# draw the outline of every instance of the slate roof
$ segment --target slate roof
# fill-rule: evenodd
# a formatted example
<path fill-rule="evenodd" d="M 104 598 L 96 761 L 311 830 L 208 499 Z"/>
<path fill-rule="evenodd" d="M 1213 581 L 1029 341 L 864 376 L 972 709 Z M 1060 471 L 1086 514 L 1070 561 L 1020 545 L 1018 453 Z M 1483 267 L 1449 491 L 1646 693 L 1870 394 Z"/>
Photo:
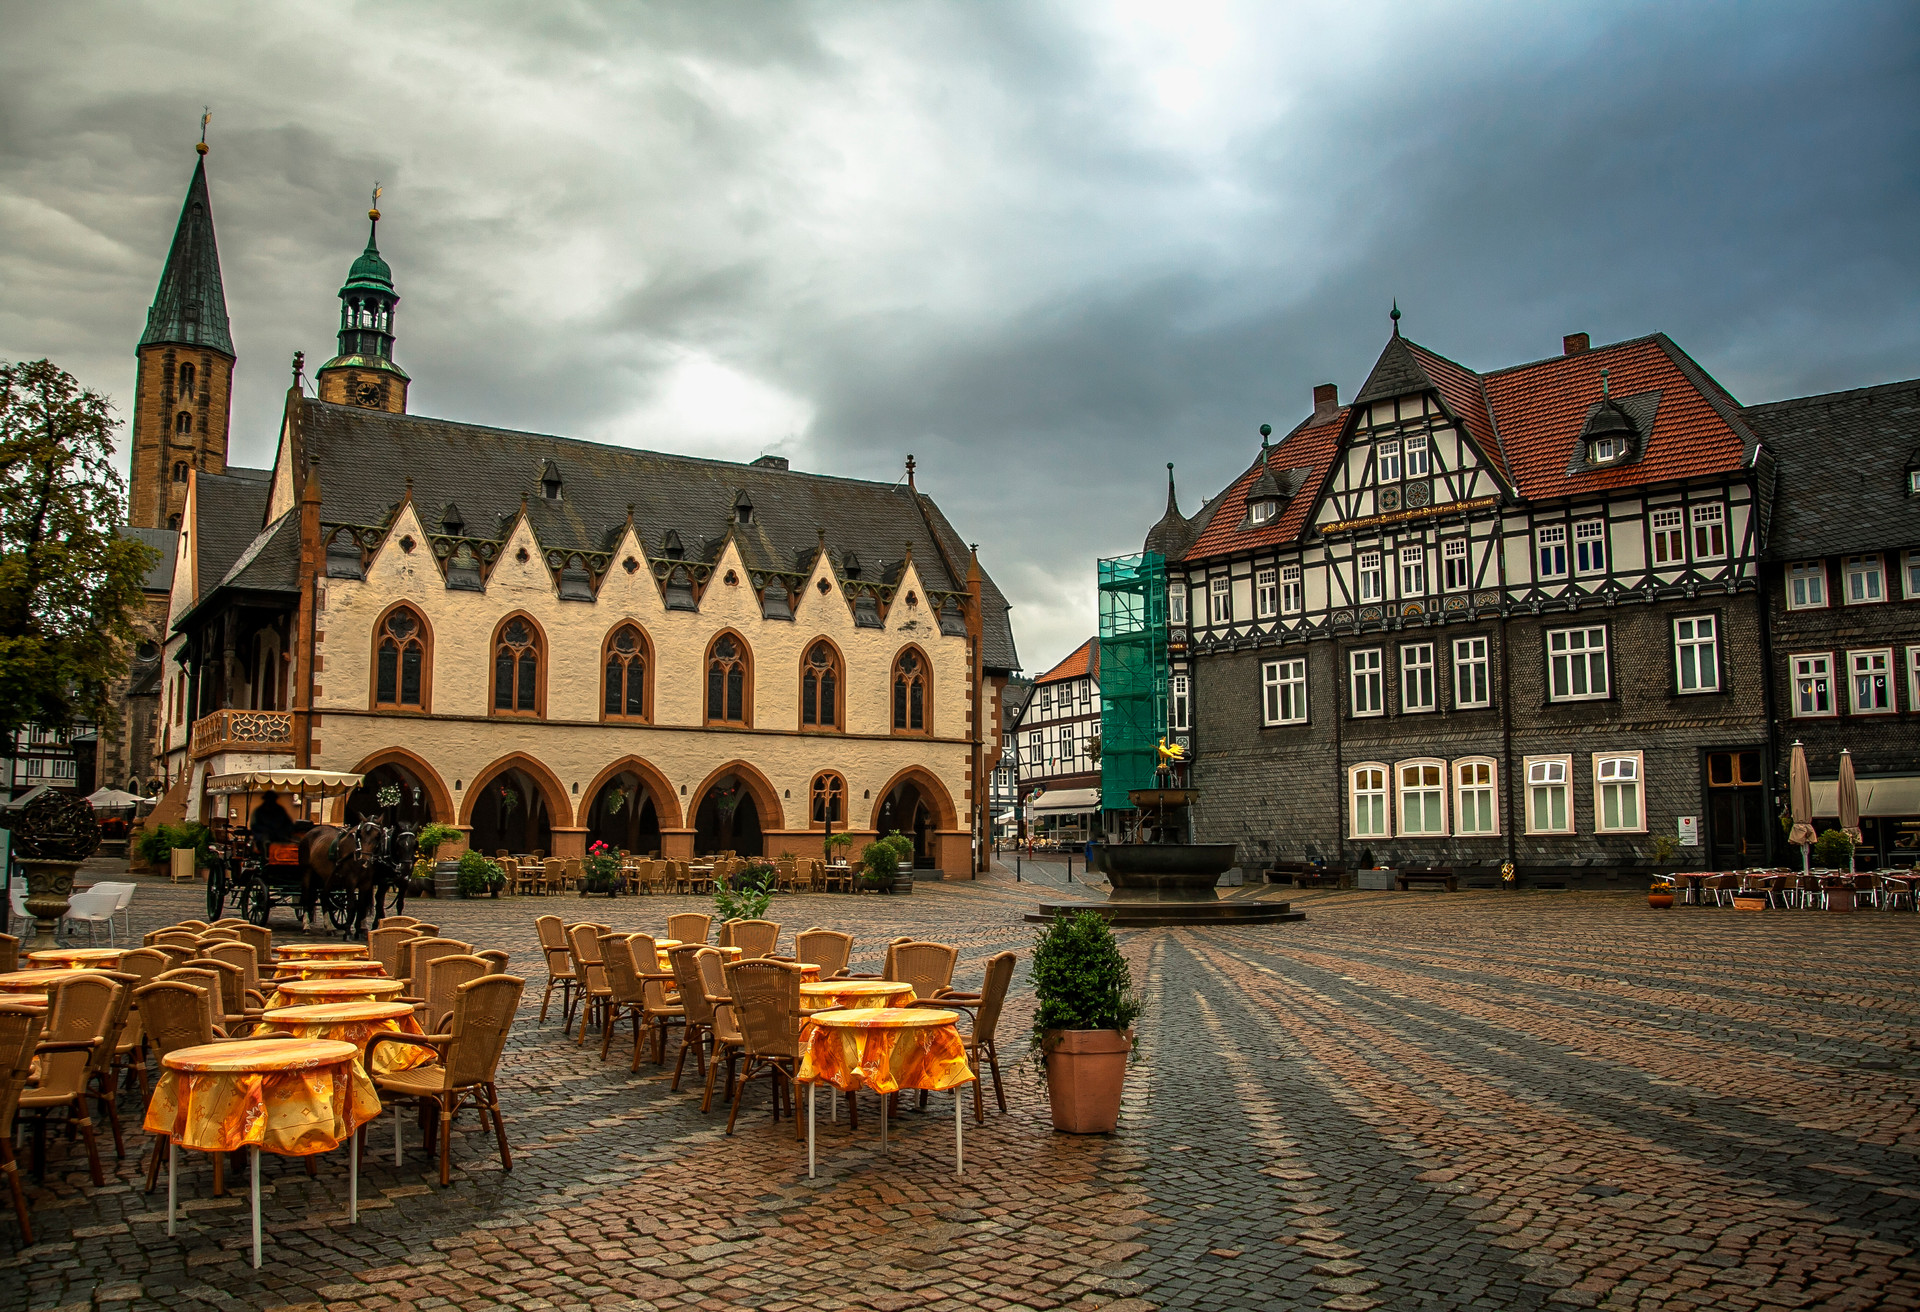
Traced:
<path fill-rule="evenodd" d="M 1777 493 L 1768 551 L 1775 559 L 1799 559 L 1920 546 L 1920 499 L 1906 493 L 1907 469 L 1920 464 L 1920 378 L 1745 408 L 1744 415 L 1777 464 Z"/>
<path fill-rule="evenodd" d="M 1002 689 L 1001 700 L 1002 709 L 1001 720 L 1003 732 L 1010 731 L 1018 726 L 1033 696 L 1035 688 L 1034 681 L 1016 676 L 1008 680 Z"/>
<path fill-rule="evenodd" d="M 195 513 L 189 549 L 193 552 L 198 592 L 174 625 L 176 631 L 185 629 L 188 619 L 222 587 L 235 566 L 261 538 L 270 485 L 249 477 L 200 471 L 195 473 Z M 297 574 L 290 574 L 270 591 L 297 591 Z"/>
<path fill-rule="evenodd" d="M 1035 685 L 1071 680 L 1090 675 L 1097 685 L 1099 678 L 1099 651 L 1098 640 L 1090 638 L 1050 670 L 1034 679 Z"/>
<path fill-rule="evenodd" d="M 667 533 L 677 534 L 688 560 L 715 560 L 730 529 L 748 568 L 796 572 L 810 568 L 823 530 L 831 559 L 843 570 L 852 554 L 864 581 L 892 582 L 898 578 L 908 546 L 927 588 L 964 592 L 969 548 L 929 497 L 895 485 L 669 454 L 307 400 L 306 451 L 318 465 L 324 522 L 382 526 L 399 505 L 411 476 L 416 505 L 429 532 L 440 532 L 443 507 L 457 502 L 468 537 L 500 538 L 524 506 L 541 545 L 549 550 L 605 552 L 619 539 L 629 513 L 651 559 L 663 559 Z M 983 570 L 983 664 L 996 672 L 1019 668 L 1006 600 Z M 561 499 L 547 500 L 540 479 L 548 461 L 560 475 Z M 744 491 L 754 507 L 749 524 L 735 524 L 736 499 Z"/>
<path fill-rule="evenodd" d="M 194 171 L 140 345 L 171 344 L 205 347 L 234 357 L 205 173 L 205 156 L 200 157 Z"/>
<path fill-rule="evenodd" d="M 160 553 L 159 559 L 147 572 L 143 581 L 143 589 L 148 592 L 167 593 L 171 591 L 178 549 L 178 531 L 173 529 L 129 526 L 122 525 L 115 530 L 119 535 L 139 540 Z"/>

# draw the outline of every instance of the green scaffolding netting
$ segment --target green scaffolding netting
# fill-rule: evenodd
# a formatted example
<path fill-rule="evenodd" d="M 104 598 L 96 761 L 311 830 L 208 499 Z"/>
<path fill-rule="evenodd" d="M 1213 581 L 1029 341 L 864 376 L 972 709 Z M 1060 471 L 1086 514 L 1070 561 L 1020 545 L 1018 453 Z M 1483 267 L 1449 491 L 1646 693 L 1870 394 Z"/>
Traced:
<path fill-rule="evenodd" d="M 1144 554 L 1099 560 L 1099 688 L 1102 701 L 1102 807 L 1108 810 L 1129 810 L 1128 791 L 1155 786 L 1155 751 L 1167 724 L 1168 673 L 1167 656 L 1166 570 L 1164 556 L 1149 551 Z"/>

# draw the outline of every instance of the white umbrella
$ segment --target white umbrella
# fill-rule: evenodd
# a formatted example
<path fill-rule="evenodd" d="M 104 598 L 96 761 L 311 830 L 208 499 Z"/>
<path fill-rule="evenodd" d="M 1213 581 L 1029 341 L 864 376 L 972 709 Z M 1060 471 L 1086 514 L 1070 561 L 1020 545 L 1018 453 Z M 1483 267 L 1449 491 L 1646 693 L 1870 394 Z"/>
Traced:
<path fill-rule="evenodd" d="M 141 797 L 133 793 L 104 786 L 88 796 L 85 800 L 97 810 L 110 809 L 123 809 L 154 801 L 153 797 Z"/>

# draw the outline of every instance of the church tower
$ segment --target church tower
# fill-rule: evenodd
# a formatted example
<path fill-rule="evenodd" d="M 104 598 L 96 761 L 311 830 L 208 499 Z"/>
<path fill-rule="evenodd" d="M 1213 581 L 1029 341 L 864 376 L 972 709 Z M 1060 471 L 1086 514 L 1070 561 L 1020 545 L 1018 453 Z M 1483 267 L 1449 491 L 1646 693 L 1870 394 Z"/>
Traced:
<path fill-rule="evenodd" d="M 203 141 L 163 272 L 137 350 L 138 367 L 133 415 L 129 521 L 135 527 L 177 527 L 185 504 L 190 469 L 224 473 L 228 458 L 232 375 L 235 363 L 205 172 L 206 145 Z"/>
<path fill-rule="evenodd" d="M 369 241 L 363 253 L 354 261 L 339 295 L 342 305 L 339 333 L 339 353 L 315 374 L 320 401 L 353 405 L 405 414 L 409 377 L 392 359 L 394 309 L 399 299 L 392 282 L 391 269 L 378 252 L 376 240 L 380 210 L 371 208 Z M 374 195 L 376 206 L 380 190 L 376 187 Z"/>

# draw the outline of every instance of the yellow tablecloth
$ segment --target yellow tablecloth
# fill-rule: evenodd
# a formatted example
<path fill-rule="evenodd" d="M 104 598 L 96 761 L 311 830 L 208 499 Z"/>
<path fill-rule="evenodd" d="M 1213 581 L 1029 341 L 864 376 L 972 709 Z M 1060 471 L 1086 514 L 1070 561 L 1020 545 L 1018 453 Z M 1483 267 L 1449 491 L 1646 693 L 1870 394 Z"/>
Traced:
<path fill-rule="evenodd" d="M 956 1012 L 914 1008 L 857 1009 L 817 1012 L 802 1020 L 800 1082 L 825 1081 L 846 1092 L 863 1088 L 886 1096 L 902 1089 L 947 1090 L 974 1079 L 956 1025 Z"/>
<path fill-rule="evenodd" d="M 803 981 L 800 989 L 802 1009 L 813 1011 L 845 1009 L 856 1010 L 911 1006 L 916 1000 L 913 986 L 902 982 L 863 980 Z"/>
<path fill-rule="evenodd" d="M 274 985 L 274 991 L 267 1000 L 268 1009 L 304 1005 L 366 1001 L 388 1001 L 401 995 L 406 987 L 404 981 L 359 977 L 285 981 Z"/>
<path fill-rule="evenodd" d="M 35 968 L 70 970 L 113 970 L 119 966 L 125 950 L 106 948 L 61 948 L 27 953 L 27 959 Z"/>
<path fill-rule="evenodd" d="M 44 995 L 52 986 L 72 978 L 88 973 L 83 970 L 67 968 L 31 969 L 0 974 L 0 993 L 27 993 Z"/>
<path fill-rule="evenodd" d="M 250 1145 L 283 1156 L 306 1156 L 331 1151 L 380 1111 L 380 1103 L 351 1043 L 313 1040 L 271 1040 L 215 1044 L 167 1053 L 144 1119 L 146 1132 L 167 1135 L 179 1146 L 201 1151 L 234 1152 Z"/>
<path fill-rule="evenodd" d="M 376 961 L 362 960 L 340 961 L 293 960 L 279 963 L 274 983 L 298 980 L 344 978 L 384 978 L 388 975 L 384 966 Z"/>
<path fill-rule="evenodd" d="M 352 959 L 365 958 L 370 954 L 365 944 L 344 943 L 277 944 L 273 950 L 277 960 L 332 959 Z"/>
<path fill-rule="evenodd" d="M 377 1002 L 351 1002 L 288 1007 L 266 1010 L 254 1033 L 258 1035 L 274 1031 L 290 1032 L 299 1038 L 329 1040 L 354 1044 L 363 1064 L 368 1042 L 376 1033 L 389 1032 L 416 1035 L 423 1033 L 410 1004 Z M 432 1049 L 407 1045 L 383 1044 L 376 1054 L 374 1069 L 370 1073 L 386 1074 L 431 1063 L 439 1055 Z"/>

